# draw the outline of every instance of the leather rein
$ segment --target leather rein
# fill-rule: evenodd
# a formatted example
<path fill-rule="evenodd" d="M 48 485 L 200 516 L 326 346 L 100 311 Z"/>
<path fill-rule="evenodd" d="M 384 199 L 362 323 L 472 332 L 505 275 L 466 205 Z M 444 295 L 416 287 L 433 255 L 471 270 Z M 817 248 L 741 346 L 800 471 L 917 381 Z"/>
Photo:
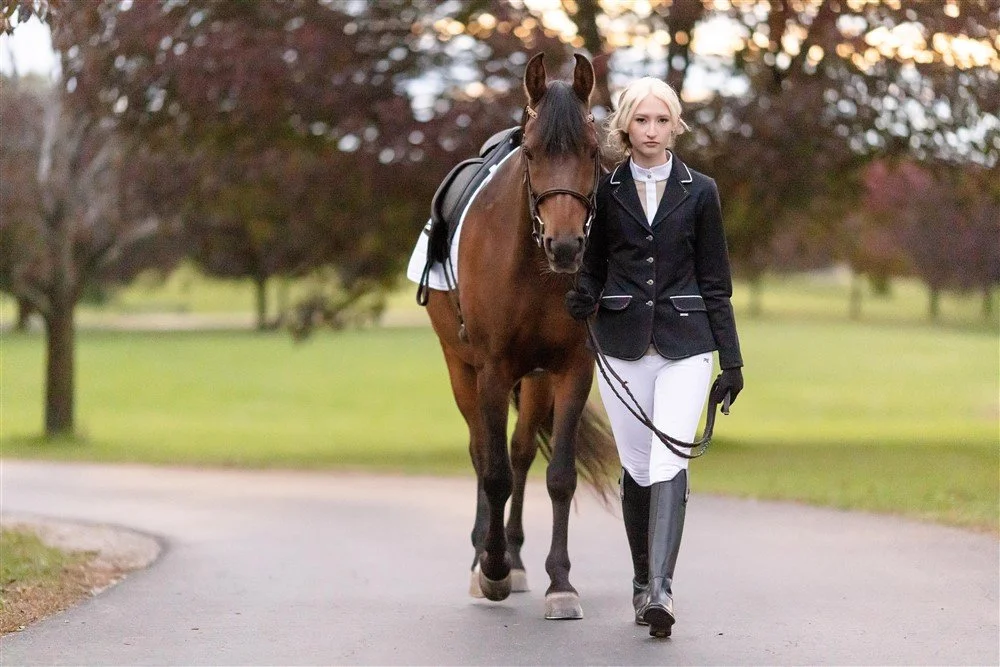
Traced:
<path fill-rule="evenodd" d="M 625 408 L 641 423 L 645 426 L 673 453 L 685 459 L 695 459 L 705 454 L 712 439 L 719 402 L 710 397 L 704 432 L 702 437 L 690 443 L 677 439 L 658 429 L 649 416 L 640 405 L 628 387 L 628 382 L 619 376 L 610 365 L 600 346 L 592 326 L 590 317 L 585 322 L 589 340 L 595 355 L 598 369 L 615 395 Z M 729 414 L 729 394 L 727 393 L 722 403 L 723 414 Z M 612 376 L 627 394 L 626 399 L 611 380 Z M 690 452 L 683 450 L 698 450 Z"/>

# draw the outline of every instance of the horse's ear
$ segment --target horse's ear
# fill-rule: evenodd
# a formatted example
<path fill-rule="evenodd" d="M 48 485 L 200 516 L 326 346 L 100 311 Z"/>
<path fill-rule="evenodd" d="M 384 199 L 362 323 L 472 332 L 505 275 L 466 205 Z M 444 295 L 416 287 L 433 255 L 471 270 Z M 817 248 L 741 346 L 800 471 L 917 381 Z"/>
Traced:
<path fill-rule="evenodd" d="M 524 87 L 529 100 L 529 104 L 533 106 L 537 104 L 546 91 L 546 84 L 547 78 L 543 60 L 545 54 L 540 52 L 531 58 L 527 65 L 524 77 Z"/>
<path fill-rule="evenodd" d="M 595 79 L 594 69 L 590 60 L 577 52 L 575 55 L 576 64 L 574 72 L 573 89 L 579 99 L 585 104 L 589 105 L 590 97 L 594 87 Z"/>

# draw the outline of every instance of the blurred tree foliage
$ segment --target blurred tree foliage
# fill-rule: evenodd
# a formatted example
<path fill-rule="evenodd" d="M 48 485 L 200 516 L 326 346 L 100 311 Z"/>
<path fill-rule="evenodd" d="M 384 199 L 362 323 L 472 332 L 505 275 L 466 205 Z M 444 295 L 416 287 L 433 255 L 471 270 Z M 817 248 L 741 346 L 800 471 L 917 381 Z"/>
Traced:
<path fill-rule="evenodd" d="M 959 171 L 936 171 L 911 160 L 893 163 L 879 159 L 865 168 L 863 210 L 869 221 L 868 229 L 878 229 L 896 242 L 890 251 L 903 266 L 897 273 L 908 271 L 920 276 L 929 287 L 929 312 L 932 319 L 938 318 L 940 294 L 946 289 L 982 291 L 984 317 L 993 316 L 992 289 L 1000 280 L 1000 168 L 968 167 Z"/>
<path fill-rule="evenodd" d="M 886 240 L 884 226 L 866 227 L 869 216 L 850 215 L 861 205 L 865 189 L 860 179 L 864 165 L 875 158 L 916 159 L 937 173 L 937 180 L 960 181 L 964 171 L 996 166 L 1000 146 L 1000 4 L 993 0 L 970 0 L 966 2 L 871 2 L 844 0 L 797 0 L 710 2 L 679 0 L 641 5 L 584 0 L 562 3 L 591 50 L 613 58 L 611 69 L 631 77 L 652 74 L 663 77 L 681 93 L 693 132 L 679 143 L 679 152 L 693 165 L 716 178 L 721 188 L 731 254 L 738 270 L 756 286 L 766 270 L 800 269 L 804 259 L 822 263 L 821 247 L 828 247 L 826 262 L 856 258 L 855 243 L 840 243 L 848 233 L 874 241 Z M 909 268 L 935 289 L 940 280 L 928 262 L 878 262 L 878 270 Z M 629 61 L 628 47 L 639 45 L 646 57 Z M 943 244 L 923 249 L 944 252 Z M 750 306 L 759 310 L 759 293 Z M 939 222 L 938 234 L 951 228 Z"/>
<path fill-rule="evenodd" d="M 811 227 L 796 224 L 796 213 L 812 210 L 831 234 L 836 234 L 848 213 L 860 204 L 860 166 L 875 157 L 911 157 L 935 165 L 933 169 L 956 172 L 971 164 L 996 164 L 1000 143 L 1000 68 L 996 57 L 959 62 L 949 47 L 949 38 L 963 35 L 981 45 L 994 43 L 998 36 L 998 10 L 984 2 L 962 2 L 961 12 L 947 3 L 781 2 L 772 3 L 768 12 L 761 11 L 761 3 L 741 3 L 727 13 L 742 25 L 745 38 L 734 53 L 733 66 L 747 80 L 749 95 L 717 96 L 696 113 L 697 126 L 713 137 L 696 137 L 710 174 L 718 174 L 720 186 L 730 202 L 727 221 L 734 255 L 753 284 L 773 263 L 773 241 L 787 227 L 813 234 Z M 933 290 L 940 282 L 927 263 L 911 265 Z M 935 231 L 948 235 L 948 224 L 938 219 Z"/>
<path fill-rule="evenodd" d="M 750 311 L 759 311 L 759 281 L 766 271 L 796 270 L 844 261 L 883 288 L 892 274 L 916 273 L 934 292 L 940 288 L 940 271 L 931 267 L 946 261 L 948 242 L 934 243 L 935 234 L 959 234 L 956 221 L 935 221 L 936 232 L 904 233 L 899 225 L 888 227 L 864 212 L 867 188 L 863 180 L 865 165 L 876 159 L 915 160 L 934 173 L 934 181 L 955 184 L 978 181 L 996 167 L 1000 146 L 1000 2 L 989 0 L 922 2 L 863 0 L 654 0 L 640 4 L 600 0 L 562 0 L 560 8 L 541 4 L 520 25 L 534 21 L 594 55 L 598 81 L 596 103 L 608 107 L 612 91 L 638 75 L 661 76 L 681 93 L 693 132 L 681 138 L 678 149 L 686 161 L 716 178 L 722 191 L 730 250 L 737 269 L 755 288 Z M 961 284 L 979 284 L 988 295 L 998 282 L 988 260 L 963 263 Z M 496 4 L 486 0 L 469 0 L 457 18 L 471 27 Z M 964 188 L 964 212 L 990 209 L 990 191 Z M 962 236 L 980 234 L 978 246 L 993 245 L 988 226 L 979 224 Z M 917 236 L 927 240 L 918 250 Z"/>
<path fill-rule="evenodd" d="M 185 223 L 195 260 L 209 275 L 252 278 L 258 285 L 259 325 L 264 326 L 266 280 L 273 276 L 301 276 L 331 266 L 344 292 L 388 288 L 396 279 L 427 213 L 430 196 L 450 165 L 473 152 L 490 133 L 510 123 L 519 104 L 515 80 L 524 61 L 523 45 L 495 32 L 493 40 L 458 39 L 438 3 L 425 0 L 355 3 L 290 0 L 283 2 L 165 2 L 123 3 L 105 0 L 84 11 L 69 12 L 56 35 L 56 47 L 65 55 L 67 98 L 73 107 L 113 119 L 120 133 L 156 139 L 158 149 L 196 170 L 195 186 L 185 204 Z M 411 89 L 429 74 L 446 95 L 421 110 L 414 105 Z M 464 70 L 464 80 L 498 84 L 476 88 L 469 95 L 451 79 L 453 70 Z"/>

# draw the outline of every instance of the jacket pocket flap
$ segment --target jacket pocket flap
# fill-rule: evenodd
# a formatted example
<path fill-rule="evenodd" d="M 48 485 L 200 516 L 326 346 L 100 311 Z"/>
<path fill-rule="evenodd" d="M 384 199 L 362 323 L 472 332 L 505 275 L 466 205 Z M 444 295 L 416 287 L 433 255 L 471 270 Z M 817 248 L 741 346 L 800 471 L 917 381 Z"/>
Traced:
<path fill-rule="evenodd" d="M 699 295 L 680 295 L 669 297 L 672 304 L 677 311 L 683 312 L 707 311 L 703 298 Z"/>
<path fill-rule="evenodd" d="M 633 297 L 629 295 L 606 295 L 601 297 L 600 303 L 601 307 L 609 310 L 616 311 L 624 310 L 629 304 Z"/>

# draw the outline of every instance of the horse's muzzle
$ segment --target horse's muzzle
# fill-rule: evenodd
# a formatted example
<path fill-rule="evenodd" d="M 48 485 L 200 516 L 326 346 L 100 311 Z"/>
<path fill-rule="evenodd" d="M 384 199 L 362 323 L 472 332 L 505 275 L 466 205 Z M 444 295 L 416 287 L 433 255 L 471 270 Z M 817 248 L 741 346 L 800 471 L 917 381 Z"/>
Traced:
<path fill-rule="evenodd" d="M 557 273 L 574 273 L 578 271 L 582 262 L 585 245 L 585 237 L 580 236 L 569 239 L 561 239 L 557 240 L 551 237 L 545 238 L 544 245 L 545 251 L 551 270 Z"/>

